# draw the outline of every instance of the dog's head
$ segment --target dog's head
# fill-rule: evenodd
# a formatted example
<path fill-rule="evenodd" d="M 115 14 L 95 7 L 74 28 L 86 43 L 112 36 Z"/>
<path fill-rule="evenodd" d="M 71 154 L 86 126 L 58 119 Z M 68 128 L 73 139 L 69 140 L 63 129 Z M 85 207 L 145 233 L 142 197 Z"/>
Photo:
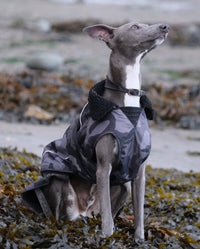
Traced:
<path fill-rule="evenodd" d="M 86 27 L 83 31 L 88 33 L 92 38 L 96 38 L 105 42 L 108 46 L 110 48 L 114 51 L 119 53 L 124 56 L 128 58 L 135 57 L 143 52 L 145 54 L 158 45 L 162 44 L 162 43 L 166 38 L 168 34 L 169 28 L 169 24 L 156 24 L 152 25 L 142 24 L 132 22 L 123 25 L 117 28 L 101 24 L 92 26 Z"/>

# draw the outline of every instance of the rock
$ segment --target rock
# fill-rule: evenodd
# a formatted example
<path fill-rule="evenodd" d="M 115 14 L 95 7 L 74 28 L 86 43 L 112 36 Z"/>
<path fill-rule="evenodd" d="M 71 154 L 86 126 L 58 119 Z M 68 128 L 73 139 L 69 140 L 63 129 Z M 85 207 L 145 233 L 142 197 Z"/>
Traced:
<path fill-rule="evenodd" d="M 41 120 L 51 120 L 55 117 L 52 114 L 44 110 L 38 106 L 34 105 L 30 105 L 25 113 L 25 117 L 34 117 Z"/>
<path fill-rule="evenodd" d="M 198 116 L 194 117 L 186 116 L 182 116 L 178 125 L 178 127 L 186 129 L 190 129 L 194 130 L 196 129 L 200 129 L 200 117 Z"/>
<path fill-rule="evenodd" d="M 178 24 L 173 25 L 170 31 L 169 35 L 168 40 L 171 45 L 188 46 L 199 46 L 200 42 L 200 25 L 199 23 L 197 24 Z"/>
<path fill-rule="evenodd" d="M 58 69 L 63 63 L 63 58 L 59 55 L 58 54 L 42 52 L 43 53 L 37 53 L 33 55 L 27 60 L 26 65 L 28 68 L 36 70 L 45 71 L 53 71 Z"/>
<path fill-rule="evenodd" d="M 41 19 L 39 20 L 38 20 L 36 24 L 37 26 L 37 28 L 39 31 L 48 32 L 51 30 L 51 26 L 50 22 L 45 19 Z"/>
<path fill-rule="evenodd" d="M 40 19 L 36 21 L 28 21 L 21 18 L 17 18 L 12 24 L 12 27 L 15 28 L 21 28 L 32 31 L 36 31 L 36 32 L 38 31 L 47 32 L 51 31 L 51 25 L 49 21 L 45 19 Z"/>

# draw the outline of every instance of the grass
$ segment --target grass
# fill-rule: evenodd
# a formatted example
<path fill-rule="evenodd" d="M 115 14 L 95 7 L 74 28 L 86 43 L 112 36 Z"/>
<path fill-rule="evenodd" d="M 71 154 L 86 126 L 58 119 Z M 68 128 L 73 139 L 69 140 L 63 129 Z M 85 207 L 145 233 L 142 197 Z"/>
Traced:
<path fill-rule="evenodd" d="M 181 70 L 183 71 L 172 70 L 164 69 L 166 70 L 160 69 L 156 70 L 156 72 L 163 74 L 167 74 L 173 79 L 186 78 L 190 78 L 200 80 L 200 72 L 196 70 L 197 71 L 191 70 Z"/>
<path fill-rule="evenodd" d="M 30 39 L 19 42 L 14 42 L 10 43 L 9 47 L 12 48 L 27 46 L 35 45 L 39 45 L 43 44 L 49 47 L 54 47 L 56 46 L 56 42 L 46 39 L 42 40 L 28 40 Z"/>
<path fill-rule="evenodd" d="M 8 64 L 13 64 L 20 63 L 25 61 L 25 58 L 21 57 L 11 57 L 9 58 L 4 58 L 0 59 L 0 63 L 1 62 Z"/>

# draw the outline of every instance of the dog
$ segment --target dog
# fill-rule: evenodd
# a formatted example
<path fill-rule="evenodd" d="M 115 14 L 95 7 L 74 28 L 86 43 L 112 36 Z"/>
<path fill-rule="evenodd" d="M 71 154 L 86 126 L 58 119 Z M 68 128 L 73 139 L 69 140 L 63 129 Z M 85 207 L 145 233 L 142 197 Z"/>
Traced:
<path fill-rule="evenodd" d="M 169 28 L 168 24 L 158 24 L 150 25 L 131 22 L 116 28 L 102 24 L 86 27 L 83 31 L 91 37 L 103 41 L 111 50 L 107 78 L 94 86 L 89 93 L 88 102 L 77 119 L 69 127 L 62 138 L 52 142 L 44 148 L 42 162 L 42 178 L 27 188 L 22 195 L 24 202 L 36 212 L 44 212 L 47 216 L 53 214 L 58 221 L 66 219 L 73 220 L 83 216 L 90 216 L 101 213 L 102 231 L 106 236 L 112 236 L 114 229 L 113 219 L 120 212 L 131 193 L 135 216 L 135 240 L 144 239 L 144 203 L 145 181 L 145 162 L 150 152 L 151 142 L 147 119 L 152 119 L 153 110 L 150 102 L 141 88 L 140 71 L 140 62 L 146 54 L 164 41 L 168 34 Z"/>

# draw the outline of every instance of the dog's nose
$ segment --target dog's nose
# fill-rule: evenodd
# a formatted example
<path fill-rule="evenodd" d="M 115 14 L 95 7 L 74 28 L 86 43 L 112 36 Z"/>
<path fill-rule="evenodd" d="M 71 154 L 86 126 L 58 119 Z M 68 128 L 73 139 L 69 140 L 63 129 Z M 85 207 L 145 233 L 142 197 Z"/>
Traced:
<path fill-rule="evenodd" d="M 169 28 L 169 25 L 167 24 L 162 24 L 158 27 L 163 31 L 168 32 Z"/>

